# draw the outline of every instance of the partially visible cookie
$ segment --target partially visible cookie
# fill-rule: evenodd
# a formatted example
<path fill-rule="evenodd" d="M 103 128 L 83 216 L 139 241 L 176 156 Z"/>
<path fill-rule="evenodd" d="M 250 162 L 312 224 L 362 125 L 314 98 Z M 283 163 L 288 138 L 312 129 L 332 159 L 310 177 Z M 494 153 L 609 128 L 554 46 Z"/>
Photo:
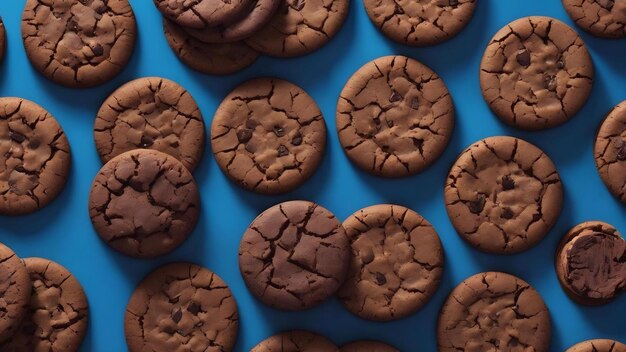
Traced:
<path fill-rule="evenodd" d="M 27 315 L 27 310 L 31 295 L 31 290 L 32 286 L 28 272 L 22 261 L 11 249 L 0 243 L 0 345 L 11 338 L 19 328 L 22 322 Z"/>
<path fill-rule="evenodd" d="M 620 0 L 562 0 L 565 9 L 569 15 L 576 23 L 579 27 L 596 36 L 600 37 L 617 39 L 626 37 L 626 1 Z"/>
<path fill-rule="evenodd" d="M 7 43 L 7 38 L 4 24 L 1 17 L 0 18 L 0 63 L 2 62 L 5 54 Z"/>
<path fill-rule="evenodd" d="M 609 112 L 598 131 L 596 138 L 594 149 L 594 156 L 597 168 L 602 179 L 611 193 L 624 203 L 626 204 L 626 101 L 623 101 Z"/>
<path fill-rule="evenodd" d="M 320 335 L 306 331 L 295 330 L 293 331 L 283 332 L 272 336 L 264 340 L 254 347 L 250 352 L 339 352 L 339 349 L 328 339 Z"/>
<path fill-rule="evenodd" d="M 626 352 L 626 345 L 623 344 L 617 341 L 605 339 L 595 339 L 582 342 L 575 345 L 566 350 L 566 352 Z"/>
<path fill-rule="evenodd" d="M 339 351 L 342 352 L 399 352 L 399 350 L 392 346 L 378 341 L 370 340 L 360 340 L 348 344 L 341 347 Z"/>
<path fill-rule="evenodd" d="M 181 0 L 153 0 L 156 6 L 165 17 L 181 26 L 192 28 L 199 28 L 212 27 L 233 22 L 245 13 L 252 0 L 195 0 L 191 1 Z"/>

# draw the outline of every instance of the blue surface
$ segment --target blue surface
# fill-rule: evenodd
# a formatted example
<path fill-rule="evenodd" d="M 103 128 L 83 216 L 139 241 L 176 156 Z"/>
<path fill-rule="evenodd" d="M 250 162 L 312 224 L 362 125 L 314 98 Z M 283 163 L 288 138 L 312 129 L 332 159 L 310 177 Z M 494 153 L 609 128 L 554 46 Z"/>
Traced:
<path fill-rule="evenodd" d="M 522 16 L 543 15 L 555 17 L 573 26 L 558 0 L 481 0 L 472 22 L 458 37 L 439 46 L 419 49 L 396 45 L 382 36 L 368 20 L 361 1 L 353 0 L 348 20 L 337 37 L 320 51 L 303 58 L 283 60 L 264 57 L 240 74 L 220 78 L 198 74 L 179 62 L 169 48 L 162 33 L 160 16 L 150 0 L 131 0 L 139 25 L 139 41 L 132 60 L 120 76 L 105 86 L 86 90 L 67 89 L 49 82 L 30 67 L 25 54 L 20 35 L 20 21 L 24 0 L 1 0 L 0 10 L 9 35 L 8 54 L 0 69 L 0 96 L 20 96 L 38 102 L 58 119 L 68 135 L 73 153 L 73 169 L 66 189 L 54 203 L 36 214 L 19 218 L 0 217 L 0 241 L 13 248 L 21 257 L 38 256 L 47 257 L 69 268 L 83 284 L 90 302 L 90 328 L 82 350 L 98 352 L 126 351 L 123 324 L 125 306 L 135 286 L 143 276 L 164 263 L 183 260 L 197 262 L 217 272 L 231 287 L 239 304 L 241 325 L 236 351 L 247 351 L 263 338 L 282 330 L 300 328 L 320 332 L 340 345 L 354 339 L 375 338 L 394 344 L 403 351 L 436 351 L 435 328 L 438 312 L 449 291 L 464 278 L 481 271 L 496 270 L 510 272 L 530 282 L 542 295 L 550 309 L 553 321 L 552 351 L 562 351 L 574 343 L 591 338 L 613 338 L 626 342 L 626 295 L 603 307 L 583 308 L 569 300 L 559 286 L 553 266 L 554 250 L 563 233 L 577 223 L 588 220 L 605 220 L 626 234 L 626 208 L 609 195 L 596 172 L 592 152 L 594 134 L 606 111 L 626 98 L 626 40 L 616 41 L 603 40 L 581 33 L 593 56 L 596 72 L 592 96 L 582 111 L 566 125 L 549 131 L 528 133 L 506 127 L 490 112 L 481 95 L 478 80 L 478 67 L 484 49 L 492 35 L 505 24 Z M 183 246 L 170 255 L 151 261 L 132 259 L 116 253 L 99 240 L 90 223 L 87 207 L 90 184 L 101 165 L 96 153 L 92 132 L 95 115 L 101 103 L 115 88 L 132 79 L 143 76 L 161 76 L 177 81 L 189 90 L 199 103 L 208 125 L 219 102 L 236 85 L 256 76 L 275 76 L 287 79 L 303 87 L 320 105 L 329 128 L 328 152 L 319 170 L 306 185 L 286 196 L 268 197 L 248 193 L 231 184 L 219 170 L 209 151 L 195 174 L 202 191 L 203 212 L 199 225 Z M 366 322 L 351 315 L 335 299 L 307 312 L 287 313 L 264 307 L 249 294 L 240 276 L 237 264 L 237 249 L 241 235 L 257 214 L 275 203 L 291 199 L 307 199 L 320 203 L 343 219 L 360 208 L 379 203 L 396 203 L 417 210 L 435 226 L 443 242 L 447 255 L 443 282 L 436 295 L 426 307 L 409 318 L 389 323 Z M 457 127 L 448 149 L 435 165 L 422 174 L 401 180 L 384 180 L 362 173 L 350 164 L 341 150 L 334 127 L 335 104 L 342 87 L 355 70 L 372 59 L 388 54 L 402 54 L 419 59 L 443 77 L 453 96 L 457 112 Z M 482 254 L 466 245 L 454 231 L 445 212 L 443 200 L 443 183 L 450 166 L 465 147 L 478 139 L 501 134 L 517 136 L 537 144 L 551 156 L 560 171 L 565 187 L 564 209 L 556 227 L 538 247 L 519 255 L 507 257 Z"/>

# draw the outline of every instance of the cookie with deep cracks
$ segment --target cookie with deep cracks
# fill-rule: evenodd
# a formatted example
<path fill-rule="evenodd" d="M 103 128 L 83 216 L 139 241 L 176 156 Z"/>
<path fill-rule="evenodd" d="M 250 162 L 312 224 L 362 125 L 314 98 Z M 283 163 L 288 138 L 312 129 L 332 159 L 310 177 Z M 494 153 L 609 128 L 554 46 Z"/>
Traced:
<path fill-rule="evenodd" d="M 264 340 L 254 347 L 252 348 L 250 352 L 339 352 L 338 347 L 325 337 L 308 331 L 296 330 L 279 333 Z"/>
<path fill-rule="evenodd" d="M 613 39 L 626 38 L 626 1 L 620 0 L 561 0 L 566 11 L 579 27 L 598 37 L 609 38 Z"/>
<path fill-rule="evenodd" d="M 207 269 L 191 263 L 173 263 L 158 268 L 142 280 L 133 293 L 127 306 L 124 322 L 124 331 L 128 348 L 132 352 L 146 351 L 159 352 L 181 352 L 185 351 L 220 352 L 232 352 L 237 339 L 239 320 L 237 305 L 234 296 L 225 282 L 216 274 Z"/>
<path fill-rule="evenodd" d="M 371 340 L 359 340 L 345 345 L 340 348 L 339 352 L 400 352 L 399 350 L 392 346 L 382 342 Z"/>
<path fill-rule="evenodd" d="M 576 32 L 564 23 L 550 17 L 532 16 L 513 21 L 496 33 L 486 48 L 480 67 L 480 84 L 484 98 L 491 109 L 502 121 L 514 127 L 529 130 L 539 130 L 554 127 L 564 123 L 573 117 L 583 106 L 590 95 L 594 73 L 592 61 L 586 46 Z"/>
<path fill-rule="evenodd" d="M 624 203 L 626 204 L 626 101 L 623 101 L 610 111 L 601 125 L 596 136 L 594 148 L 594 156 L 597 168 L 602 179 L 611 193 Z"/>
<path fill-rule="evenodd" d="M 27 310 L 31 295 L 31 281 L 27 270 L 21 259 L 8 247 L 0 242 L 0 308 L 0 345 L 11 338 L 15 333 L 28 313 Z"/>
<path fill-rule="evenodd" d="M 191 1 L 179 0 L 153 0 L 157 8 L 165 18 L 181 26 L 198 29 L 217 26 L 230 23 L 240 18 L 246 11 L 249 7 L 252 0 L 195 0 Z"/>
<path fill-rule="evenodd" d="M 613 340 L 605 339 L 595 339 L 593 340 L 588 340 L 577 344 L 573 346 L 566 350 L 566 352 L 626 352 L 626 345 L 617 341 Z"/>

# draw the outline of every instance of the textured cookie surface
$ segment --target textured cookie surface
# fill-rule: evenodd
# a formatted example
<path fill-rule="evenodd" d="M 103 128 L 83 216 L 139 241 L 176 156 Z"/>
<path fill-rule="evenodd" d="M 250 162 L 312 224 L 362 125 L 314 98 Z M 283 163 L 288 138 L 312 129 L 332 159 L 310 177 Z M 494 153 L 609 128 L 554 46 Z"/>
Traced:
<path fill-rule="evenodd" d="M 340 141 L 348 157 L 360 168 L 373 174 L 386 177 L 398 177 L 411 175 L 421 171 L 430 165 L 442 154 L 450 139 L 454 125 L 454 109 L 452 100 L 442 79 L 430 69 L 417 61 L 403 56 L 387 56 L 375 60 L 360 68 L 349 80 L 343 90 L 338 102 L 336 123 Z"/>
<path fill-rule="evenodd" d="M 27 55 L 35 68 L 48 78 L 60 84 L 71 87 L 90 87 L 102 84 L 116 76 L 125 66 L 131 57 L 135 45 L 136 29 L 135 18 L 128 0 L 27 0 L 22 19 L 22 34 Z"/>
<path fill-rule="evenodd" d="M 155 5 L 164 16 L 179 25 L 192 28 L 202 28 L 216 26 L 234 21 L 243 13 L 246 11 L 252 0 L 158 0 L 154 0 Z"/>
<path fill-rule="evenodd" d="M 577 33 L 565 24 L 553 18 L 536 16 L 518 19 L 504 27 L 492 38 L 483 56 L 480 69 L 480 82 L 483 95 L 486 101 L 495 114 L 503 121 L 512 126 L 528 130 L 537 130 L 557 126 L 572 118 L 583 106 L 591 92 L 593 73 L 592 61 L 584 43 Z"/>
<path fill-rule="evenodd" d="M 249 352 L 339 352 L 339 349 L 330 341 L 324 337 L 311 332 L 295 330 L 293 331 L 283 332 L 268 338 L 261 342 Z"/>
<path fill-rule="evenodd" d="M 236 301 L 226 283 L 216 274 L 195 264 L 187 263 L 172 263 L 159 268 L 147 276 L 137 287 L 133 293 L 127 306 L 124 323 L 124 330 L 129 352 L 149 351 L 154 352 L 229 352 L 233 350 L 238 334 L 239 319 Z"/>
<path fill-rule="evenodd" d="M 302 184 L 314 173 L 321 161 L 326 148 L 326 127 L 320 110 L 312 98 L 298 86 L 280 79 L 262 78 L 249 81 L 235 88 L 224 100 L 219 107 L 212 122 L 211 133 L 212 150 L 219 166 L 234 182 L 244 188 L 258 193 L 273 194 L 289 192 Z"/>
<path fill-rule="evenodd" d="M 597 168 L 601 177 L 611 193 L 613 194 L 624 203 L 626 203 L 626 101 L 623 101 L 610 111 L 601 126 L 596 137 L 594 149 L 594 156 Z"/>
<path fill-rule="evenodd" d="M 58 196 L 65 184 L 68 176 L 71 162 L 69 143 L 62 129 L 56 120 L 40 106 L 30 101 L 19 98 L 0 98 L 0 214 L 9 215 L 21 215 L 31 213 L 45 206 Z"/>
<path fill-rule="evenodd" d="M 32 286 L 28 272 L 22 261 L 11 249 L 0 243 L 0 308 L 0 344 L 10 339 L 17 330 L 27 314 L 27 310 L 30 299 Z"/>
<path fill-rule="evenodd" d="M 305 201 L 292 201 L 279 204 L 266 210 L 253 221 L 242 238 L 239 249 L 239 266 L 245 282 L 251 293 L 265 304 L 278 309 L 289 310 L 301 310 L 311 308 L 335 294 L 346 277 L 349 263 L 350 247 L 343 228 L 335 216 L 319 205 Z"/>
<path fill-rule="evenodd" d="M 194 228 L 197 222 L 200 206 L 198 189 L 190 172 L 176 159 L 166 154 L 157 151 L 145 149 L 138 149 L 120 155 L 105 164 L 96 177 L 92 186 L 89 202 L 89 212 L 95 230 L 108 245 L 123 253 L 134 257 L 145 258 L 158 256 L 171 252 L 185 240 Z"/>
<path fill-rule="evenodd" d="M 420 215 L 409 209 L 395 205 L 376 205 L 358 211 L 343 222 L 343 226 L 351 243 L 352 253 L 350 268 L 346 281 L 338 293 L 339 298 L 347 309 L 358 316 L 366 319 L 384 321 L 398 319 L 408 316 L 422 307 L 436 291 L 442 276 L 444 255 L 440 240 L 432 225 Z"/>
<path fill-rule="evenodd" d="M 623 344 L 617 341 L 605 339 L 595 339 L 582 342 L 575 345 L 566 350 L 566 352 L 626 352 L 626 345 Z"/>
<path fill-rule="evenodd" d="M 384 343 L 378 341 L 368 340 L 362 340 L 360 341 L 356 341 L 343 346 L 340 348 L 340 352 L 399 352 L 399 350 L 394 347 Z"/>
<path fill-rule="evenodd" d="M 561 210 L 563 195 L 561 180 L 555 166 L 546 154 L 534 145 L 514 137 L 491 137 L 475 143 L 463 152 L 450 171 L 445 188 L 445 201 L 447 211 L 452 223 L 459 234 L 473 246 L 485 252 L 501 254 L 512 254 L 526 250 L 540 242 L 556 222 Z"/>
<path fill-rule="evenodd" d="M 626 37 L 626 1 L 622 0 L 562 0 L 565 9 L 569 15 L 576 23 L 580 27 L 596 36 L 608 38 L 622 38 Z"/>

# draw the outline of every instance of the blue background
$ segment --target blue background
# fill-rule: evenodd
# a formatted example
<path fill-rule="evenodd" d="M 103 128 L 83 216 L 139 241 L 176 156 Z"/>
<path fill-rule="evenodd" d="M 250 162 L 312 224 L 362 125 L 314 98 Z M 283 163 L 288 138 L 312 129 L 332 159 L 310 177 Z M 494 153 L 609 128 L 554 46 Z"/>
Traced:
<path fill-rule="evenodd" d="M 69 138 L 73 154 L 73 168 L 66 189 L 54 203 L 36 214 L 16 218 L 0 217 L 0 241 L 13 248 L 21 257 L 42 256 L 65 265 L 80 280 L 90 301 L 90 328 L 81 350 L 100 352 L 126 351 L 123 328 L 125 305 L 138 281 L 159 265 L 174 261 L 194 261 L 215 271 L 231 286 L 239 305 L 241 324 L 236 351 L 246 351 L 266 337 L 282 330 L 300 328 L 320 332 L 340 344 L 362 338 L 375 338 L 394 344 L 403 351 L 436 351 L 435 329 L 438 312 L 449 291 L 463 279 L 480 271 L 497 270 L 516 274 L 536 287 L 549 306 L 553 320 L 552 351 L 562 351 L 574 343 L 591 338 L 613 338 L 626 342 L 626 295 L 600 308 L 583 308 L 569 300 L 559 286 L 553 266 L 554 251 L 562 235 L 572 226 L 587 220 L 604 220 L 626 233 L 626 208 L 609 194 L 596 172 L 592 152 L 593 136 L 606 111 L 626 98 L 626 40 L 616 41 L 597 39 L 578 29 L 594 59 L 596 73 L 592 95 L 582 111 L 566 125 L 547 131 L 526 133 L 504 126 L 490 111 L 481 96 L 478 79 L 479 61 L 492 34 L 512 20 L 529 15 L 548 15 L 574 26 L 558 0 L 480 0 L 473 20 L 459 36 L 437 47 L 411 48 L 391 43 L 370 23 L 360 0 L 353 0 L 347 21 L 339 34 L 321 50 L 306 57 L 284 60 L 264 57 L 240 74 L 224 77 L 205 76 L 186 67 L 173 55 L 162 33 L 160 17 L 151 0 L 131 0 L 139 28 L 138 43 L 130 64 L 111 82 L 95 89 L 73 90 L 51 83 L 31 68 L 25 54 L 20 35 L 20 19 L 25 0 L 1 0 L 0 11 L 8 32 L 8 55 L 0 68 L 0 96 L 19 96 L 40 103 L 58 119 Z M 127 258 L 108 248 L 92 230 L 87 207 L 90 184 L 101 165 L 96 153 L 92 132 L 95 115 L 102 101 L 119 85 L 141 76 L 162 76 L 178 82 L 190 91 L 199 104 L 208 126 L 221 99 L 236 85 L 256 76 L 279 76 L 300 85 L 317 101 L 325 116 L 329 131 L 328 152 L 318 172 L 303 187 L 285 196 L 269 197 L 251 194 L 232 185 L 220 171 L 209 150 L 194 175 L 202 191 L 203 214 L 197 228 L 183 246 L 170 255 L 150 261 Z M 321 204 L 343 219 L 360 208 L 379 203 L 397 203 L 418 211 L 436 227 L 447 252 L 443 282 L 433 300 L 423 309 L 407 319 L 386 323 L 367 322 L 349 314 L 335 298 L 310 311 L 295 313 L 280 312 L 260 305 L 247 291 L 238 271 L 237 252 L 240 236 L 256 215 L 275 203 L 292 199 L 308 199 Z M 403 54 L 421 60 L 443 77 L 454 98 L 457 114 L 457 127 L 449 147 L 437 163 L 422 174 L 400 180 L 382 180 L 359 171 L 344 157 L 334 129 L 335 104 L 341 89 L 353 72 L 370 60 L 388 54 Z M 521 137 L 543 148 L 556 163 L 565 185 L 564 209 L 556 226 L 539 246 L 522 254 L 507 257 L 482 254 L 466 245 L 452 228 L 443 205 L 443 183 L 450 166 L 465 147 L 480 138 L 503 134 Z"/>

